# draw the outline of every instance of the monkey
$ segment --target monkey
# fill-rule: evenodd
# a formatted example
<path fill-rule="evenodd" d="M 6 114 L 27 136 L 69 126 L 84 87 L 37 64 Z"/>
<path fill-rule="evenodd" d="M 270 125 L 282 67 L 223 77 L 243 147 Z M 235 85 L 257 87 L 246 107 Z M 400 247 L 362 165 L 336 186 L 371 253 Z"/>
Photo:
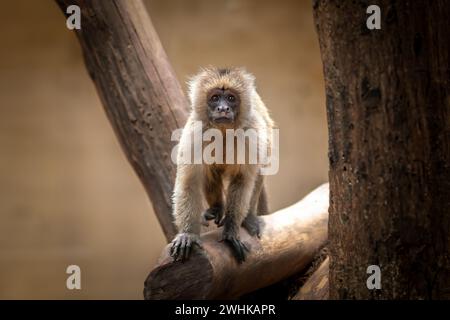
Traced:
<path fill-rule="evenodd" d="M 243 263 L 250 248 L 239 239 L 239 226 L 244 227 L 251 236 L 261 237 L 262 224 L 258 215 L 268 214 L 267 196 L 264 185 L 264 177 L 261 173 L 262 164 L 252 163 L 246 158 L 244 163 L 185 164 L 178 161 L 173 196 L 173 212 L 174 220 L 179 232 L 171 243 L 170 253 L 174 260 L 183 261 L 188 258 L 194 245 L 201 247 L 199 235 L 202 221 L 206 223 L 212 219 L 218 227 L 223 226 L 221 240 L 229 245 L 238 263 Z M 188 137 L 192 134 L 195 121 L 201 121 L 203 131 L 213 128 L 223 133 L 228 129 L 253 129 L 263 138 L 262 145 L 270 150 L 272 133 L 274 123 L 265 105 L 256 90 L 255 77 L 243 68 L 239 67 L 223 68 L 207 67 L 191 78 L 188 84 L 191 109 L 187 122 L 183 129 L 179 143 L 178 159 L 181 151 L 191 147 L 192 141 Z M 204 212 L 203 203 L 205 199 L 208 207 Z"/>

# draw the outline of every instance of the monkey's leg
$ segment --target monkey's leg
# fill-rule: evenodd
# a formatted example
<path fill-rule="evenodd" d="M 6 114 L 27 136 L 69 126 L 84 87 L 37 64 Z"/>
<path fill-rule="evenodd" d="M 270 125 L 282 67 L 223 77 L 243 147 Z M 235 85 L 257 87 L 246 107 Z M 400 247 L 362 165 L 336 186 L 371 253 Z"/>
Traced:
<path fill-rule="evenodd" d="M 222 219 L 224 207 L 223 202 L 223 189 L 222 178 L 219 172 L 218 172 L 213 169 L 206 174 L 204 186 L 206 200 L 209 206 L 209 207 L 203 214 L 203 218 L 206 226 L 208 225 L 207 220 L 213 220 L 218 225 Z"/>
<path fill-rule="evenodd" d="M 269 214 L 269 210 L 267 196 L 266 189 L 264 185 L 263 186 L 260 195 L 258 203 L 257 210 L 258 216 L 260 216 Z"/>
<path fill-rule="evenodd" d="M 199 236 L 200 230 L 200 215 L 202 208 L 202 194 L 198 187 L 203 181 L 202 171 L 200 165 L 184 165 L 178 165 L 173 198 L 174 206 L 173 212 L 176 224 L 179 232 L 173 240 L 170 252 L 174 260 L 179 260 L 183 261 L 189 257 L 191 249 L 194 245 L 200 246 L 200 240 Z"/>
<path fill-rule="evenodd" d="M 222 238 L 229 245 L 230 245 L 236 258 L 239 263 L 245 261 L 246 254 L 249 250 L 247 246 L 239 240 L 239 228 L 243 220 L 249 209 L 255 178 L 251 176 L 250 171 L 245 174 L 239 174 L 232 179 L 228 188 L 226 208 L 225 212 L 226 215 L 221 224 L 224 226 Z"/>
<path fill-rule="evenodd" d="M 257 236 L 258 238 L 261 236 L 262 222 L 257 216 L 259 213 L 258 208 L 259 210 L 259 206 L 261 195 L 262 190 L 263 192 L 264 184 L 264 178 L 262 175 L 258 175 L 256 179 L 254 188 L 250 203 L 249 211 L 242 223 L 242 227 L 246 229 L 251 236 Z"/>

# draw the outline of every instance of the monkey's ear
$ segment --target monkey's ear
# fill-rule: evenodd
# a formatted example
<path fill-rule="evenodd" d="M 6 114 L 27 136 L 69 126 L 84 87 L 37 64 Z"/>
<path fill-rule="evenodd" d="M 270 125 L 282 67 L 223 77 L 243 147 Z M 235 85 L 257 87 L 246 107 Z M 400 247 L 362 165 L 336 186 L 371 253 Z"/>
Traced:
<path fill-rule="evenodd" d="M 191 105 L 194 105 L 195 103 L 195 97 L 198 96 L 199 85 L 201 78 L 199 73 L 188 78 L 187 84 L 188 90 L 188 95 Z"/>
<path fill-rule="evenodd" d="M 248 72 L 246 68 L 244 67 L 240 67 L 236 69 L 242 76 L 247 84 L 252 87 L 256 87 L 256 84 L 255 77 L 252 73 Z"/>
<path fill-rule="evenodd" d="M 251 86 L 256 87 L 256 80 L 254 75 L 250 73 L 246 72 L 245 75 L 246 79 Z"/>
<path fill-rule="evenodd" d="M 197 73 L 189 77 L 187 82 L 188 90 L 188 96 L 190 100 L 192 106 L 196 104 L 196 99 L 200 96 L 201 84 L 204 79 L 212 72 L 213 68 L 212 66 L 208 66 L 206 67 L 201 67 Z"/>

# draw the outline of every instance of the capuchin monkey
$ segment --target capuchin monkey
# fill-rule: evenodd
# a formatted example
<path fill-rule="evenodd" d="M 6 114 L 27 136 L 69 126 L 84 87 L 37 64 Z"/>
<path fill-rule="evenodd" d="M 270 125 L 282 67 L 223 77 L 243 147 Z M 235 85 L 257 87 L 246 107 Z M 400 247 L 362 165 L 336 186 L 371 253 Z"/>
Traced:
<path fill-rule="evenodd" d="M 205 164 L 203 160 L 201 164 L 180 163 L 180 152 L 193 146 L 191 136 L 196 122 L 201 121 L 203 131 L 213 128 L 221 131 L 224 137 L 223 145 L 226 145 L 226 129 L 252 129 L 256 131 L 259 138 L 264 137 L 262 142 L 258 140 L 259 147 L 271 148 L 272 131 L 274 124 L 265 105 L 256 91 L 254 76 L 240 68 L 229 68 L 223 69 L 207 68 L 202 70 L 189 81 L 189 93 L 192 109 L 180 139 L 177 158 L 178 163 L 173 198 L 173 215 L 179 232 L 171 243 L 171 256 L 176 260 L 187 260 L 194 245 L 201 246 L 199 237 L 201 224 L 213 219 L 218 226 L 223 226 L 222 240 L 230 246 L 238 262 L 243 262 L 249 249 L 239 238 L 239 227 L 244 227 L 250 235 L 260 237 L 262 225 L 257 215 L 263 215 L 268 213 L 267 197 L 264 188 L 264 177 L 261 173 L 262 164 L 251 162 L 246 158 L 245 163 L 228 163 L 225 159 L 226 155 L 224 150 L 224 161 L 220 163 Z M 204 211 L 203 200 L 207 201 L 208 209 Z M 249 147 L 246 141 L 246 152 Z"/>

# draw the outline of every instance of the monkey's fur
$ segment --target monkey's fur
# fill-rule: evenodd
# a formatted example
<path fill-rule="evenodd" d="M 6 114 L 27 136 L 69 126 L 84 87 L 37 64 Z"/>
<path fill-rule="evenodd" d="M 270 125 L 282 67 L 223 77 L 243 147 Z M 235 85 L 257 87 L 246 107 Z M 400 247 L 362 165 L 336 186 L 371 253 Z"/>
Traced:
<path fill-rule="evenodd" d="M 247 160 L 244 164 L 204 164 L 184 164 L 178 161 L 176 179 L 173 197 L 173 213 L 179 233 L 172 242 L 171 255 L 176 260 L 183 260 L 189 257 L 192 246 L 201 244 L 199 237 L 202 213 L 204 221 L 213 219 L 218 226 L 223 226 L 222 239 L 231 247 L 238 262 L 244 262 L 248 248 L 239 238 L 239 229 L 241 225 L 253 236 L 260 236 L 261 230 L 260 219 L 256 216 L 268 213 L 267 199 L 264 187 L 264 176 L 260 174 L 261 164 L 249 164 Z M 180 156 L 180 152 L 186 145 L 193 142 L 188 137 L 192 134 L 194 121 L 201 121 L 204 129 L 215 128 L 225 133 L 225 129 L 255 129 L 260 137 L 267 137 L 265 148 L 271 149 L 272 143 L 272 131 L 274 124 L 265 105 L 255 90 L 255 77 L 241 68 L 218 69 L 214 68 L 205 68 L 193 77 L 189 83 L 189 95 L 192 108 L 191 113 L 183 130 L 179 145 L 178 160 Z M 209 207 L 205 212 L 202 199 L 205 199 Z"/>

